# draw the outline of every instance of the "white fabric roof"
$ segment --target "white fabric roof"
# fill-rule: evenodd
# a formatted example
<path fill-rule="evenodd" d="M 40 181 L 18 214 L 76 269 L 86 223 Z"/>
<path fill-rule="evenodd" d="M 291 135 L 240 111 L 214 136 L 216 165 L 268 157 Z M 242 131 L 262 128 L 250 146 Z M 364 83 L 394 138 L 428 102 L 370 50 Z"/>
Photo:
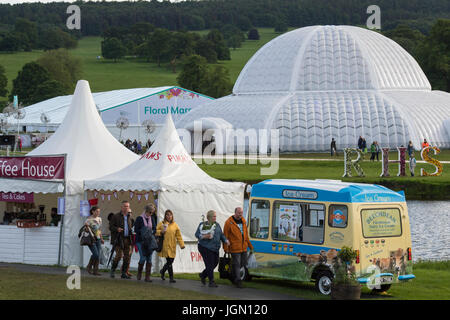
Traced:
<path fill-rule="evenodd" d="M 297 29 L 286 33 L 269 42 L 259 50 L 249 61 L 240 74 L 233 89 L 233 93 L 237 94 L 244 93 L 316 90 L 353 90 L 376 89 L 431 89 L 430 83 L 416 61 L 399 44 L 376 32 L 355 26 L 312 26 Z"/>
<path fill-rule="evenodd" d="M 84 80 L 80 80 L 77 84 L 71 103 L 70 107 L 63 121 L 55 133 L 46 141 L 38 147 L 27 154 L 28 156 L 41 155 L 67 154 L 66 161 L 66 182 L 68 194 L 83 192 L 83 181 L 86 179 L 93 179 L 119 170 L 138 158 L 138 156 L 126 148 L 114 138 L 104 125 L 98 113 L 90 90 L 89 83 Z"/>
<path fill-rule="evenodd" d="M 407 144 L 410 139 L 417 149 L 425 138 L 433 145 L 443 148 L 450 148 L 450 133 L 445 124 L 450 118 L 450 93 L 432 90 L 425 75 L 415 60 L 400 46 L 393 41 L 376 32 L 354 26 L 312 26 L 298 29 L 281 35 L 263 46 L 249 61 L 240 74 L 233 89 L 233 94 L 204 104 L 187 114 L 177 122 L 177 127 L 182 127 L 192 131 L 194 121 L 208 117 L 222 118 L 236 129 L 278 129 L 280 151 L 292 152 L 329 150 L 331 139 L 335 138 L 338 148 L 355 147 L 359 136 L 366 138 L 367 147 L 375 140 L 383 147 L 395 148 Z"/>
<path fill-rule="evenodd" d="M 225 182 L 212 178 L 197 166 L 185 149 L 179 137 L 169 112 L 166 122 L 151 148 L 140 158 L 121 170 L 97 179 L 92 179 L 85 181 L 85 190 L 141 190 L 189 192 L 193 191 L 227 193 L 243 193 L 244 184 L 237 182 Z"/>
<path fill-rule="evenodd" d="M 64 183 L 62 182 L 41 181 L 35 180 L 6 179 L 5 179 L 0 179 L 0 192 L 6 192 L 29 193 L 62 193 L 64 190 Z"/>
<path fill-rule="evenodd" d="M 73 96 L 74 95 L 66 95 L 53 98 L 25 107 L 26 116 L 20 122 L 21 124 L 30 124 L 43 125 L 40 118 L 43 111 L 50 119 L 49 125 L 56 124 L 60 124 L 63 120 L 70 106 Z M 101 111 L 127 103 L 132 101 L 141 99 L 166 90 L 172 88 L 171 86 L 164 86 L 166 87 L 125 89 L 102 92 L 92 93 L 94 101 L 94 107 L 96 106 Z M 8 119 L 10 123 L 16 123 L 17 121 L 12 116 Z"/>

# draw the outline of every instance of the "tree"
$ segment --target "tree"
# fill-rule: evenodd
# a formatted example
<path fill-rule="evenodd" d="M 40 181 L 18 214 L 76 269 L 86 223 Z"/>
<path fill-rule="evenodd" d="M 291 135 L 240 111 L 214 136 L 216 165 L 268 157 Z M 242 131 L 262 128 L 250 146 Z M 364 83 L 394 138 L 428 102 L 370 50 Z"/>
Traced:
<path fill-rule="evenodd" d="M 248 34 L 248 40 L 259 40 L 260 38 L 260 37 L 259 33 L 257 29 L 251 29 Z"/>
<path fill-rule="evenodd" d="M 60 82 L 56 80 L 50 79 L 38 85 L 32 98 L 32 100 L 35 101 L 31 103 L 34 103 L 42 101 L 58 96 L 64 95 L 68 94 L 66 89 Z"/>
<path fill-rule="evenodd" d="M 69 49 L 76 48 L 77 44 L 77 40 L 75 39 L 68 33 L 63 31 L 57 27 L 50 27 L 46 28 L 42 27 L 40 33 L 40 44 L 39 46 L 45 50 L 50 50 L 54 49 L 63 48 Z"/>
<path fill-rule="evenodd" d="M 17 18 L 15 22 L 15 32 L 23 34 L 26 37 L 26 41 L 29 47 L 29 50 L 37 48 L 38 44 L 38 29 L 36 23 L 23 18 Z"/>
<path fill-rule="evenodd" d="M 120 40 L 116 38 L 108 38 L 104 40 L 103 40 L 101 44 L 101 48 L 102 56 L 107 59 L 114 59 L 114 63 L 116 61 L 124 56 L 126 52 L 126 48 L 125 48 Z"/>
<path fill-rule="evenodd" d="M 433 89 L 450 92 L 450 19 L 439 19 L 433 26 L 428 37 L 424 40 L 422 45 L 418 49 L 419 62 L 432 85 Z"/>
<path fill-rule="evenodd" d="M 51 78 L 50 74 L 46 69 L 35 62 L 31 62 L 24 65 L 24 67 L 19 72 L 17 78 L 13 80 L 13 88 L 9 98 L 12 102 L 14 96 L 18 95 L 19 101 L 26 105 L 33 104 L 49 98 L 64 94 L 61 88 L 63 88 L 59 82 Z"/>
<path fill-rule="evenodd" d="M 165 29 L 161 29 L 157 28 L 153 33 L 148 42 L 151 57 L 156 61 L 159 68 L 161 64 L 161 60 L 167 57 L 168 53 L 170 37 L 171 36 L 169 31 Z"/>
<path fill-rule="evenodd" d="M 4 97 L 6 96 L 8 91 L 7 89 L 7 85 L 8 81 L 6 76 L 5 74 L 5 70 L 3 66 L 1 64 L 0 67 L 0 96 Z"/>
<path fill-rule="evenodd" d="M 416 57 L 418 47 L 426 37 L 418 30 L 413 29 L 405 24 L 399 24 L 395 29 L 386 31 L 383 34 L 399 44 L 407 51 L 412 55 Z"/>
<path fill-rule="evenodd" d="M 185 59 L 182 70 L 178 76 L 177 81 L 180 86 L 189 90 L 199 92 L 203 92 L 204 87 L 204 83 L 208 76 L 208 67 L 206 59 L 204 57 L 197 55 L 191 55 Z"/>
<path fill-rule="evenodd" d="M 20 50 L 21 46 L 21 40 L 16 33 L 12 32 L 6 34 L 4 38 L 0 41 L 0 51 L 10 52 L 14 52 Z"/>
<path fill-rule="evenodd" d="M 275 32 L 279 33 L 283 33 L 287 31 L 288 31 L 288 27 L 287 23 L 283 20 L 278 20 L 275 24 L 275 29 L 274 27 Z"/>
<path fill-rule="evenodd" d="M 82 72 L 81 58 L 72 57 L 67 49 L 59 48 L 61 49 L 53 50 L 47 52 L 37 60 L 37 63 L 49 71 L 51 78 L 58 81 L 64 89 L 64 94 L 68 94 L 72 92 L 77 82 L 81 78 Z"/>
<path fill-rule="evenodd" d="M 201 92 L 209 96 L 216 98 L 222 97 L 231 93 L 233 84 L 231 83 L 228 70 L 224 66 L 218 65 L 214 66 L 208 67 L 208 70 L 205 81 L 201 81 L 204 86 Z"/>
<path fill-rule="evenodd" d="M 217 59 L 220 60 L 230 60 L 231 58 L 230 52 L 229 49 L 226 44 L 222 33 L 218 30 L 217 29 L 213 29 L 207 34 L 206 39 L 212 42 L 214 47 L 213 47 L 217 54 Z"/>
<path fill-rule="evenodd" d="M 205 38 L 200 38 L 202 39 L 197 40 L 195 47 L 195 53 L 203 57 L 207 60 L 208 63 L 216 63 L 217 61 L 217 53 L 214 48 L 214 43 L 211 41 Z"/>

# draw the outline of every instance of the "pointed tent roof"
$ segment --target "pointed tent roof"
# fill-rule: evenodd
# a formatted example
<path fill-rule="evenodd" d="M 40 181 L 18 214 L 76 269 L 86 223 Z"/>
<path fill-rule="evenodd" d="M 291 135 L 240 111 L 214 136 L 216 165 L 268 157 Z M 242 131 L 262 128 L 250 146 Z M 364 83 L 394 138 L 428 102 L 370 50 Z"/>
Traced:
<path fill-rule="evenodd" d="M 113 137 L 101 120 L 94 102 L 88 81 L 80 80 L 77 84 L 70 107 L 63 121 L 56 131 L 48 140 L 32 151 L 27 154 L 28 156 L 43 155 L 67 154 L 66 163 L 66 179 L 67 191 L 69 194 L 74 193 L 83 192 L 83 181 L 86 179 L 93 179 L 119 170 L 138 158 L 138 156 L 129 150 Z"/>
<path fill-rule="evenodd" d="M 173 122 L 172 117 L 168 114 L 165 124 L 152 146 L 140 159 L 132 163 L 125 168 L 112 174 L 93 180 L 85 181 L 85 190 L 149 190 L 158 191 L 156 190 L 185 192 L 194 191 L 211 192 L 234 193 L 243 191 L 244 184 L 239 182 L 224 182 L 211 177 L 197 166 L 185 149 L 179 137 Z"/>

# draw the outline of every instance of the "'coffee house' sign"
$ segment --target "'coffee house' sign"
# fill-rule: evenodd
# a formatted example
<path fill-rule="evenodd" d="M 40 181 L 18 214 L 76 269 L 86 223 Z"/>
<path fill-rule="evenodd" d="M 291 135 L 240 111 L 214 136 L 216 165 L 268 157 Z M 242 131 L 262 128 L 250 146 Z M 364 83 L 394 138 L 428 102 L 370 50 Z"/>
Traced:
<path fill-rule="evenodd" d="M 60 180 L 64 179 L 64 168 L 65 156 L 38 156 L 36 157 L 0 157 L 0 178 L 6 178 L 13 179 L 18 178 L 22 179 L 45 180 Z"/>

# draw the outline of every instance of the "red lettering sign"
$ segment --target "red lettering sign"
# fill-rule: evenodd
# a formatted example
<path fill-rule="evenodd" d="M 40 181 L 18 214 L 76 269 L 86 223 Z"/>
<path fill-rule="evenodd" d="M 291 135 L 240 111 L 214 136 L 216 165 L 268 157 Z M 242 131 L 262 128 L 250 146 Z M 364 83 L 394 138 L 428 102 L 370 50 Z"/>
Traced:
<path fill-rule="evenodd" d="M 11 192 L 3 193 L 5 192 L 0 192 L 0 201 L 10 202 L 29 203 L 33 203 L 34 201 L 34 194 L 32 193 L 15 193 Z"/>
<path fill-rule="evenodd" d="M 42 180 L 60 180 L 64 179 L 65 171 L 65 160 L 64 156 L 26 156 L 24 157 L 0 157 L 0 178 L 14 178 L 33 179 Z"/>
<path fill-rule="evenodd" d="M 201 254 L 198 252 L 192 252 L 191 250 L 190 254 L 191 256 L 191 260 L 192 262 L 197 261 L 195 262 L 203 261 Z"/>

